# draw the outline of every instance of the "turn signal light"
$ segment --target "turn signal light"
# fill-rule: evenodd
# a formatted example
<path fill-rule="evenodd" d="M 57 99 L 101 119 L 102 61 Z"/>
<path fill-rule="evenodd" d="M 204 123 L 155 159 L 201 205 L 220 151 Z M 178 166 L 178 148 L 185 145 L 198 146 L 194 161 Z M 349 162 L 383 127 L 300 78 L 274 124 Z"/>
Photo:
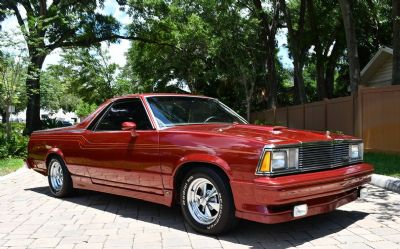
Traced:
<path fill-rule="evenodd" d="M 261 172 L 270 172 L 271 162 L 271 152 L 267 151 L 268 152 L 265 152 L 260 169 Z"/>

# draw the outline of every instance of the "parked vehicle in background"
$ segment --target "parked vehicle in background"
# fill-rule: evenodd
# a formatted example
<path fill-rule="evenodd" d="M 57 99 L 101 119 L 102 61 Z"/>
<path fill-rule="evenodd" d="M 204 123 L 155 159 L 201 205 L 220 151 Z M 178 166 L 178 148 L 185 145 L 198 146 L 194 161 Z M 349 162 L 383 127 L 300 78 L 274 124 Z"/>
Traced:
<path fill-rule="evenodd" d="M 73 124 L 67 121 L 63 120 L 54 119 L 50 118 L 46 118 L 41 120 L 42 124 L 42 129 L 50 129 L 54 128 L 65 127 L 72 126 Z"/>
<path fill-rule="evenodd" d="M 290 129 L 283 127 L 249 125 L 247 121 L 216 99 L 200 96 L 169 94 L 139 94 L 115 98 L 107 101 L 92 114 L 76 126 L 34 132 L 30 138 L 27 162 L 29 167 L 48 177 L 50 189 L 54 196 L 65 197 L 75 188 L 87 189 L 127 196 L 171 206 L 175 203 L 179 203 L 185 218 L 194 229 L 202 233 L 215 234 L 224 232 L 233 227 L 238 218 L 265 223 L 275 223 L 284 222 L 331 211 L 340 206 L 355 200 L 364 192 L 362 186 L 370 181 L 373 166 L 363 163 L 363 143 L 358 138 L 342 135 Z"/>

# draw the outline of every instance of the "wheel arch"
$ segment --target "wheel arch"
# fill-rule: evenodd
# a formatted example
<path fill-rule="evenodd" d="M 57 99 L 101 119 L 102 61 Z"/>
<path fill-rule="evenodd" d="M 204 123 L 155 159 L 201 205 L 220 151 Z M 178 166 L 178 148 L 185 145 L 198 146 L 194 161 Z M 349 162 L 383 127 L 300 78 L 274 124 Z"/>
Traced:
<path fill-rule="evenodd" d="M 60 149 L 58 148 L 53 148 L 49 150 L 46 155 L 45 162 L 46 168 L 48 168 L 48 165 L 51 159 L 53 158 L 57 158 L 61 159 L 65 164 L 65 160 L 64 155 Z"/>
<path fill-rule="evenodd" d="M 201 167 L 210 169 L 214 171 L 222 177 L 228 184 L 231 190 L 230 182 L 232 175 L 231 169 L 226 161 L 220 158 L 214 156 L 206 155 L 192 155 L 182 159 L 180 164 L 175 168 L 173 175 L 174 200 L 176 203 L 179 199 L 180 188 L 183 180 L 186 175 L 192 170 L 196 168 Z"/>

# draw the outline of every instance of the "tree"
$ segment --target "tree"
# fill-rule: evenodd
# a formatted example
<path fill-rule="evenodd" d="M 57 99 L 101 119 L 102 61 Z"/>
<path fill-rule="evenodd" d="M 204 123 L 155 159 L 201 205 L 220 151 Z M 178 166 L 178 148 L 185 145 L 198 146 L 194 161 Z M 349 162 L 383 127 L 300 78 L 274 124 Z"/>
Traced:
<path fill-rule="evenodd" d="M 67 111 L 76 110 L 78 103 L 83 102 L 97 105 L 114 96 L 137 92 L 134 85 L 128 77 L 129 72 L 126 68 L 122 69 L 115 63 L 111 63 L 111 57 L 107 48 L 97 47 L 67 49 L 61 53 L 61 60 L 59 65 L 50 65 L 46 70 L 42 72 L 42 85 L 46 87 L 41 88 L 41 98 L 42 106 L 48 109 L 57 110 L 60 108 Z"/>
<path fill-rule="evenodd" d="M 51 111 L 56 112 L 60 109 L 67 112 L 71 112 L 77 109 L 77 105 L 82 99 L 76 95 L 78 94 L 72 92 L 70 88 L 70 81 L 66 80 L 66 76 L 65 71 L 61 70 L 62 67 L 51 65 L 49 68 L 41 73 L 41 86 L 40 90 L 41 106 L 44 109 Z"/>
<path fill-rule="evenodd" d="M 24 93 L 25 89 L 22 82 L 26 76 L 26 68 L 27 66 L 26 61 L 27 59 L 25 55 L 26 53 L 21 41 L 14 39 L 10 39 L 10 37 L 18 35 L 18 32 L 0 32 L 0 97 L 0 110 L 2 114 L 2 122 L 6 124 L 6 132 L 7 138 L 9 141 L 11 133 L 10 110 L 11 106 L 14 107 L 14 112 L 24 108 L 26 97 Z"/>
<path fill-rule="evenodd" d="M 178 92 L 186 88 L 193 93 L 199 93 L 220 98 L 224 101 L 249 117 L 253 106 L 264 98 L 261 92 L 265 92 L 268 83 L 268 88 L 272 89 L 267 78 L 266 64 L 268 59 L 271 72 L 276 71 L 276 44 L 274 35 L 268 48 L 272 56 L 267 56 L 267 37 L 255 7 L 252 2 L 222 1 L 201 2 L 185 1 L 156 2 L 130 1 L 131 8 L 135 10 L 134 22 L 129 29 L 140 36 L 152 38 L 174 46 L 162 48 L 154 45 L 138 42 L 133 43 L 128 55 L 128 63 L 131 67 L 136 79 L 142 82 L 144 88 L 154 91 L 171 91 Z M 280 79 L 275 73 L 274 79 L 277 83 Z M 276 95 L 274 99 L 271 103 L 276 103 Z"/>
<path fill-rule="evenodd" d="M 21 58 L 15 57 L 9 54 L 2 53 L 0 56 L 0 91 L 2 98 L 0 99 L 0 103 L 1 109 L 5 111 L 4 120 L 6 124 L 6 130 L 7 140 L 10 140 L 11 134 L 10 109 L 18 104 L 22 102 L 23 96 L 21 96 L 24 89 L 23 88 L 22 80 L 25 75 L 25 67 L 24 62 Z"/>
<path fill-rule="evenodd" d="M 340 12 L 340 8 L 336 2 L 322 0 L 316 1 L 307 0 L 308 4 L 308 15 L 310 30 L 309 38 L 311 38 L 314 49 L 311 60 L 316 66 L 316 78 L 317 94 L 318 100 L 322 100 L 326 98 L 332 98 L 334 94 L 334 80 L 337 63 L 343 55 L 345 47 L 345 36 L 343 30 L 343 26 L 342 17 Z"/>
<path fill-rule="evenodd" d="M 400 85 L 400 1 L 396 0 L 392 0 L 392 4 L 393 26 L 393 59 L 392 80 L 392 84 L 395 85 L 395 84 Z"/>
<path fill-rule="evenodd" d="M 299 5 L 295 4 L 294 8 L 289 9 L 287 5 L 285 0 L 280 0 L 288 32 L 287 36 L 288 36 L 289 47 L 293 58 L 294 74 L 294 79 L 295 99 L 297 104 L 302 104 L 306 102 L 306 96 L 304 83 L 303 72 L 304 65 L 307 55 L 307 51 L 309 47 L 307 43 L 307 36 L 309 33 L 305 31 L 306 22 L 306 0 L 301 0 Z M 294 18 L 292 14 L 296 9 L 299 9 L 299 13 L 296 15 L 298 20 L 297 23 L 294 23 Z"/>
<path fill-rule="evenodd" d="M 99 47 L 90 49 L 86 48 L 68 49 L 60 56 L 62 57 L 61 64 L 65 73 L 61 74 L 69 81 L 70 92 L 76 94 L 86 102 L 99 104 L 108 99 L 116 95 L 114 87 L 115 85 L 115 75 L 118 68 L 117 64 L 113 63 L 110 63 L 110 57 L 107 52 Z"/>
<path fill-rule="evenodd" d="M 357 94 L 358 90 L 358 87 L 360 79 L 360 66 L 359 61 L 358 48 L 356 34 L 355 23 L 353 19 L 352 8 L 352 1 L 348 0 L 339 0 L 345 30 L 347 46 L 347 53 L 349 66 L 350 82 L 350 89 L 352 94 Z"/>
<path fill-rule="evenodd" d="M 259 23 L 260 37 L 259 35 L 260 42 L 263 46 L 264 56 L 262 59 L 262 68 L 266 69 L 266 79 L 268 96 L 267 109 L 276 108 L 277 104 L 278 84 L 278 78 L 276 64 L 276 34 L 280 24 L 280 14 L 281 12 L 280 1 L 276 0 L 269 1 L 268 5 L 264 5 L 261 0 L 253 0 L 253 8 L 251 8 L 254 14 L 258 19 Z"/>
<path fill-rule="evenodd" d="M 26 133 L 29 134 L 33 131 L 39 129 L 41 125 L 40 120 L 40 73 L 44 61 L 47 55 L 56 48 L 81 47 L 89 47 L 100 42 L 105 41 L 115 42 L 119 39 L 123 39 L 140 40 L 146 42 L 158 42 L 142 38 L 136 37 L 135 35 L 127 36 L 121 35 L 119 31 L 121 26 L 114 17 L 98 13 L 96 9 L 103 6 L 104 0 L 97 1 L 95 0 L 79 1 L 69 0 L 53 0 L 50 5 L 47 1 L 42 0 L 38 1 L 34 0 L 2 0 L 0 3 L 0 9 L 3 10 L 0 14 L 0 22 L 8 15 L 15 15 L 28 48 L 29 59 L 30 63 L 28 67 L 28 76 L 26 79 L 27 103 L 26 124 Z M 126 1 L 119 1 L 122 5 Z M 26 18 L 22 15 L 26 12 Z"/>

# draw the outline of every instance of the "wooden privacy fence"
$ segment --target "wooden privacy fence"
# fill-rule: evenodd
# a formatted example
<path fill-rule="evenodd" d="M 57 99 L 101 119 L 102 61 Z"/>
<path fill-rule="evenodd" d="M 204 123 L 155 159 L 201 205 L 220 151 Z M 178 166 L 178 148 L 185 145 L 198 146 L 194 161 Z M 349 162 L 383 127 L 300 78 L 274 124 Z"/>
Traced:
<path fill-rule="evenodd" d="M 252 113 L 251 118 L 251 122 L 262 121 L 268 124 L 282 125 L 291 128 L 324 131 L 326 130 L 342 132 L 345 134 L 354 135 L 363 138 L 366 150 L 400 153 L 400 86 L 384 86 L 386 87 L 368 88 L 360 88 L 357 96 L 351 96 L 332 99 L 300 105 L 279 108 Z"/>

